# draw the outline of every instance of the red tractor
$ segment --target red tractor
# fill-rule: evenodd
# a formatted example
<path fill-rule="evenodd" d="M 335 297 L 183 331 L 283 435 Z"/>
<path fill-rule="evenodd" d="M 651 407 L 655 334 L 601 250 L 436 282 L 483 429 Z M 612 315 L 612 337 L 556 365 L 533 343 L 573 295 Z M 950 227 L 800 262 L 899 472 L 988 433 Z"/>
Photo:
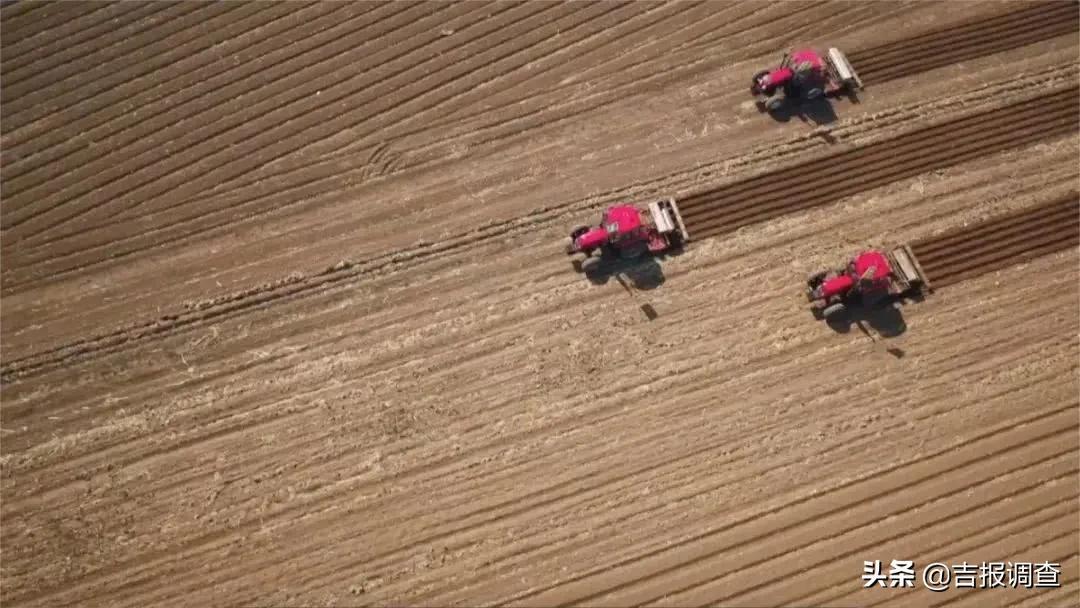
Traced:
<path fill-rule="evenodd" d="M 825 96 L 835 96 L 846 92 L 851 95 L 863 85 L 857 74 L 842 52 L 835 48 L 830 48 L 824 57 L 812 49 L 798 50 L 785 54 L 778 68 L 759 72 L 752 78 L 751 93 L 756 96 L 758 108 L 772 112 L 780 109 L 788 99 L 798 102 L 812 100 Z"/>
<path fill-rule="evenodd" d="M 668 198 L 648 203 L 647 210 L 628 204 L 612 206 L 604 212 L 600 225 L 595 227 L 581 226 L 572 231 L 566 250 L 567 255 L 582 253 L 586 255 L 582 268 L 599 262 L 604 256 L 622 259 L 635 259 L 647 252 L 654 255 L 667 252 L 689 239 L 679 211 L 674 199 Z M 601 256 L 593 256 L 598 251 Z"/>
<path fill-rule="evenodd" d="M 889 252 L 874 250 L 863 251 L 853 258 L 845 268 L 818 272 L 809 278 L 806 293 L 815 313 L 828 320 L 836 319 L 850 307 L 858 305 L 867 308 L 872 308 L 886 298 L 911 296 L 929 288 L 929 282 L 909 246 L 903 244 Z"/>

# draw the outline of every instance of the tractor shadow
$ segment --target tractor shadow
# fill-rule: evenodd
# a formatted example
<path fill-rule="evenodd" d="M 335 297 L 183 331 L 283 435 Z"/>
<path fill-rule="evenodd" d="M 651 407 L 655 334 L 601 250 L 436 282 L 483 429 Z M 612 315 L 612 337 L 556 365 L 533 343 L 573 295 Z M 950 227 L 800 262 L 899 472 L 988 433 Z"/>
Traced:
<path fill-rule="evenodd" d="M 826 125 L 836 122 L 838 118 L 832 103 L 827 98 L 821 97 L 814 100 L 799 102 L 789 101 L 776 110 L 767 113 L 775 122 L 788 123 L 795 117 L 802 122 L 817 125 Z"/>
<path fill-rule="evenodd" d="M 838 93 L 830 93 L 813 100 L 790 100 L 778 109 L 770 112 L 759 106 L 759 111 L 766 113 L 777 122 L 786 123 L 796 118 L 805 123 L 817 125 L 825 125 L 833 123 L 838 120 L 833 101 L 844 100 L 851 104 L 857 104 L 861 103 L 858 93 L 851 91 Z"/>
<path fill-rule="evenodd" d="M 614 278 L 627 289 L 631 288 L 642 291 L 654 290 L 662 285 L 666 280 L 660 262 L 670 257 L 674 257 L 682 254 L 682 247 L 657 255 L 644 254 L 640 259 L 630 260 L 605 256 L 593 258 L 584 267 L 581 260 L 574 260 L 573 265 L 576 272 L 583 273 L 593 285 L 605 285 Z"/>
<path fill-rule="evenodd" d="M 902 298 L 890 298 L 878 305 L 870 308 L 861 306 L 850 307 L 842 314 L 833 319 L 825 319 L 826 325 L 835 332 L 843 334 L 849 333 L 854 326 L 867 333 L 869 327 L 883 338 L 895 338 L 906 332 L 907 327 L 902 312 L 903 306 L 910 301 L 918 302 L 924 299 L 922 295 L 914 297 Z"/>

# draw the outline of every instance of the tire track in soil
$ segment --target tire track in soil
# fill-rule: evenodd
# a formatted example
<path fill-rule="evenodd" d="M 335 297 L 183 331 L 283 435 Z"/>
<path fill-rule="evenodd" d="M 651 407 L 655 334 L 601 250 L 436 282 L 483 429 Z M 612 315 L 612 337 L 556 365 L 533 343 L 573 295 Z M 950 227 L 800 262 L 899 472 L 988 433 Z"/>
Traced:
<path fill-rule="evenodd" d="M 978 224 L 912 243 L 912 249 L 933 287 L 946 286 L 1080 244 L 1080 195 L 1075 191 L 1066 196 L 1026 209 L 987 220 Z"/>
<path fill-rule="evenodd" d="M 744 227 L 831 202 L 859 191 L 867 190 L 933 170 L 947 167 L 1007 149 L 1075 132 L 1080 126 L 1079 87 L 1071 87 L 950 121 L 919 128 L 892 139 L 833 154 L 684 198 L 679 204 L 691 239 L 702 239 L 730 233 Z"/>
<path fill-rule="evenodd" d="M 829 203 L 845 196 L 1019 145 L 1077 131 L 1080 87 L 1073 87 L 943 123 L 917 129 L 894 138 L 860 147 L 686 197 L 679 203 L 692 239 L 712 237 L 804 209 Z M 370 275 L 536 227 L 550 220 L 553 211 L 565 210 L 569 203 L 533 216 L 495 224 L 447 240 L 390 253 L 357 263 L 343 263 L 315 275 L 296 276 L 196 305 L 189 310 L 75 342 L 9 362 L 0 369 L 0 384 L 120 349 L 286 299 L 313 295 Z M 891 162 L 904 153 L 912 157 L 897 168 Z M 832 173 L 841 172 L 845 178 L 829 183 Z M 798 197 L 811 186 L 819 187 L 812 195 Z"/>

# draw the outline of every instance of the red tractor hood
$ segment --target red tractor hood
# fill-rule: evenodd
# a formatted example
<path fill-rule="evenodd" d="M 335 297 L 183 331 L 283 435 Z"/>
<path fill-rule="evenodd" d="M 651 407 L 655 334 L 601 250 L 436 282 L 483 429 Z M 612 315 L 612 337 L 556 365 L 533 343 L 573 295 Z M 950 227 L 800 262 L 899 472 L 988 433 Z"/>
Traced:
<path fill-rule="evenodd" d="M 605 214 L 603 221 L 605 226 L 610 228 L 613 223 L 618 234 L 626 234 L 632 232 L 640 227 L 642 223 L 640 211 L 635 207 L 630 205 L 622 205 L 609 208 Z"/>

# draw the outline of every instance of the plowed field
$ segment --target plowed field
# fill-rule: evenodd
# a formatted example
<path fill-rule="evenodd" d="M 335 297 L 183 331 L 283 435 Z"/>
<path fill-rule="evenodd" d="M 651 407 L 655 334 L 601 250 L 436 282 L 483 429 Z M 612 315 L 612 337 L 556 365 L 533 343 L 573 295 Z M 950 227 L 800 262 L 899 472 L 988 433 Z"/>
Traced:
<path fill-rule="evenodd" d="M 0 425 L 0 602 L 5 606 L 261 605 L 1075 606 L 1080 595 L 1080 90 L 1079 4 L 1055 2 L 228 2 L 14 2 L 0 7 L 0 335 L 2 342 Z M 662 196 L 679 200 L 692 239 L 683 252 L 625 267 L 625 276 L 584 277 L 561 252 L 566 233 L 613 203 Z M 814 320 L 802 291 L 808 273 L 842 263 L 859 248 L 911 243 L 935 289 L 924 297 L 838 327 Z M 769 116 L 757 112 L 747 91 L 751 74 L 773 65 L 790 45 L 837 46 L 846 52 L 867 86 L 857 97 Z M 1057 563 L 1057 586 L 929 591 L 918 574 L 929 563 Z M 914 588 L 863 588 L 864 561 L 914 560 Z"/>

